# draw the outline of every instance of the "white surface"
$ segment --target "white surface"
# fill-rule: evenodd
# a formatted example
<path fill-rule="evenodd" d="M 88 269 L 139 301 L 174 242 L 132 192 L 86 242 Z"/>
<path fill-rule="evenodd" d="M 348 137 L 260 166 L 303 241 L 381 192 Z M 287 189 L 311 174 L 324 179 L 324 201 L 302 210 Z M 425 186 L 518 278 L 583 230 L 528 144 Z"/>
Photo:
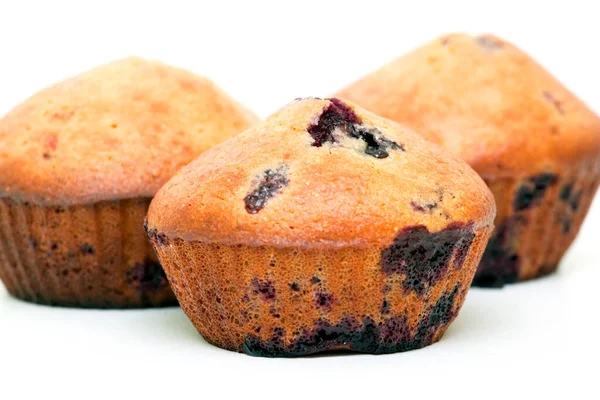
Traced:
<path fill-rule="evenodd" d="M 578 399 L 599 398 L 597 379 L 599 354 L 598 336 L 600 267 L 598 263 L 598 227 L 600 223 L 600 201 L 596 201 L 578 240 L 564 259 L 559 273 L 537 281 L 510 286 L 502 290 L 472 289 L 458 318 L 438 344 L 416 351 L 384 356 L 335 356 L 298 359 L 260 359 L 221 350 L 204 342 L 179 308 L 142 311 L 87 311 L 34 306 L 10 298 L 0 284 L 0 399 L 57 398 L 178 398 L 220 398 L 228 392 L 244 398 L 302 397 L 311 400 L 325 395 L 337 398 L 368 397 L 404 398 L 438 396 L 483 398 L 529 394 L 539 398 L 551 393 Z M 34 3 L 1 0 L 0 5 L 0 114 L 46 85 L 100 63 L 131 54 L 155 58 L 207 75 L 238 99 L 265 116 L 297 96 L 325 96 L 369 70 L 427 40 L 451 31 L 493 32 L 515 42 L 536 57 L 596 111 L 600 110 L 598 40 L 600 32 L 595 2 L 508 2 L 414 1 L 404 5 L 371 1 L 356 5 L 347 2 L 322 4 L 308 1 L 267 3 L 254 1 L 187 6 L 171 0 L 159 6 L 103 1 L 94 5 L 54 1 Z"/>

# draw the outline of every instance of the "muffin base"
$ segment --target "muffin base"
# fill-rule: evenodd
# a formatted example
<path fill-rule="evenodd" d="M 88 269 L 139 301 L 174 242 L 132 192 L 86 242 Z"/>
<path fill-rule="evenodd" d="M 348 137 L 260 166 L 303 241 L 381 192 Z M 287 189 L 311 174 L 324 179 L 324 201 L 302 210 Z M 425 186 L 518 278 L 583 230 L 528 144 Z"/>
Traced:
<path fill-rule="evenodd" d="M 497 206 L 496 227 L 473 280 L 473 286 L 490 287 L 501 287 L 506 284 L 528 280 L 547 275 L 556 271 L 563 256 L 577 235 L 600 183 L 600 162 L 595 160 L 557 174 L 543 173 L 524 178 L 484 178 L 495 197 Z"/>
<path fill-rule="evenodd" d="M 279 357 L 301 356 L 326 351 L 343 350 L 375 354 L 403 351 L 419 348 L 438 341 L 457 314 L 463 302 L 492 228 L 480 230 L 470 237 L 467 246 L 450 248 L 452 255 L 444 272 L 434 284 L 419 292 L 405 289 L 406 274 L 386 272 L 382 262 L 385 248 L 287 248 L 213 244 L 186 241 L 151 232 L 153 243 L 181 306 L 202 336 L 210 343 L 223 348 L 256 356 Z"/>
<path fill-rule="evenodd" d="M 142 224 L 151 199 L 145 198 L 100 202 L 92 205 L 70 206 L 42 206 L 5 198 L 0 200 L 0 277 L 12 296 L 30 302 L 58 306 L 94 308 L 133 308 L 176 305 L 176 300 L 169 286 L 165 275 L 142 229 Z"/>

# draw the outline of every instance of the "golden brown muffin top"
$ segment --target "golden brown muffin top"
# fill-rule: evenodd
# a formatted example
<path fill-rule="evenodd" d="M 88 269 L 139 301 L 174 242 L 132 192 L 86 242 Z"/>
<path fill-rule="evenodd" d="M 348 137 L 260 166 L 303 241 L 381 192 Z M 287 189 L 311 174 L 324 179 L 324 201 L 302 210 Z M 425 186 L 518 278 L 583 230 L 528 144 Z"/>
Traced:
<path fill-rule="evenodd" d="M 311 98 L 293 102 L 280 110 L 265 121 L 207 151 L 177 173 L 157 194 L 149 208 L 147 226 L 148 234 L 160 240 L 165 237 L 211 243 L 261 245 L 280 247 L 328 247 L 388 245 L 402 228 L 423 225 L 433 232 L 462 224 L 473 224 L 473 228 L 491 227 L 495 213 L 494 200 L 489 190 L 476 173 L 464 162 L 440 149 L 404 127 L 340 100 Z"/>
<path fill-rule="evenodd" d="M 104 65 L 43 90 L 16 107 L 0 120 L 0 197 L 8 197 L 45 204 L 78 204 L 123 198 L 150 197 L 179 169 L 208 148 L 246 129 L 258 120 L 255 116 L 237 103 L 208 80 L 184 70 L 132 57 Z"/>
<path fill-rule="evenodd" d="M 437 39 L 395 60 L 339 92 L 338 96 L 349 99 L 375 113 L 407 125 L 466 161 L 485 177 L 524 175 L 549 170 L 560 170 L 561 166 L 591 157 L 597 157 L 600 152 L 600 119 L 585 105 L 531 58 L 513 45 L 492 35 L 472 36 L 461 34 L 452 34 Z"/>

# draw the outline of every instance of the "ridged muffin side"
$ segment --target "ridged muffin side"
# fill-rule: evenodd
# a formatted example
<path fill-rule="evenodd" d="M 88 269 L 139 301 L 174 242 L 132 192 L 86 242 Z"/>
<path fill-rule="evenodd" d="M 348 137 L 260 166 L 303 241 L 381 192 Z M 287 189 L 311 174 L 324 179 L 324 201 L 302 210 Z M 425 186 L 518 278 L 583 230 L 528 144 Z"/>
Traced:
<path fill-rule="evenodd" d="M 150 200 L 146 198 L 100 202 L 92 205 L 44 206 L 2 198 L 0 202 L 0 278 L 13 296 L 32 302 L 60 306 L 71 306 L 95 308 L 131 308 L 173 305 L 177 304 L 166 277 L 151 247 L 143 234 L 142 225 Z"/>
<path fill-rule="evenodd" d="M 200 334 L 209 342 L 222 348 L 257 356 L 282 357 L 301 356 L 324 351 L 341 350 L 379 354 L 417 349 L 438 341 L 457 315 L 462 305 L 491 230 L 484 228 L 474 232 L 472 226 L 456 226 L 436 235 L 448 237 L 438 240 L 435 233 L 417 229 L 419 240 L 409 240 L 400 233 L 398 241 L 385 248 L 282 248 L 262 246 L 235 246 L 194 242 L 155 236 L 153 242 L 175 293 Z M 424 293 L 412 289 L 414 282 L 407 282 L 409 276 L 391 266 L 399 266 L 407 255 L 417 256 L 426 249 L 431 251 L 423 260 L 425 269 L 436 265 L 438 257 L 446 258 L 439 279 Z M 439 242 L 432 252 L 421 240 Z M 425 278 L 413 276 L 417 281 Z"/>
<path fill-rule="evenodd" d="M 473 281 L 474 286 L 499 287 L 505 284 L 531 279 L 549 274 L 556 270 L 561 259 L 577 235 L 600 183 L 600 160 L 585 160 L 569 169 L 564 169 L 559 172 L 546 172 L 522 178 L 484 178 L 497 201 L 496 229 L 490 240 Z"/>

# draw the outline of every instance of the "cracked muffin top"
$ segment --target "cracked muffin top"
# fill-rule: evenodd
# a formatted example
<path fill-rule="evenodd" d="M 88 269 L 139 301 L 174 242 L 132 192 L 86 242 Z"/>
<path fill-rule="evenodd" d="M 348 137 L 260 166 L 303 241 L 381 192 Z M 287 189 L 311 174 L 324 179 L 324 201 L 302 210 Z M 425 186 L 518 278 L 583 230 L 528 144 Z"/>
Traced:
<path fill-rule="evenodd" d="M 327 246 L 331 247 L 388 245 L 405 226 L 423 226 L 432 231 L 439 231 L 453 224 L 474 224 L 474 229 L 491 227 L 495 213 L 494 201 L 489 190 L 478 175 L 465 163 L 404 127 L 341 100 L 309 98 L 296 100 L 249 130 L 210 149 L 181 170 L 157 193 L 148 211 L 147 231 L 159 241 L 166 237 L 210 243 L 261 245 L 280 247 L 296 246 L 303 247 Z"/>
<path fill-rule="evenodd" d="M 567 165 L 585 158 L 596 157 L 600 152 L 600 120 L 592 111 L 530 57 L 515 46 L 492 35 L 472 36 L 461 34 L 452 34 L 437 39 L 391 62 L 375 72 L 362 78 L 337 94 L 381 116 L 403 123 L 465 160 L 484 176 L 501 176 L 526 175 L 545 170 L 557 164 Z"/>
<path fill-rule="evenodd" d="M 44 204 L 85 204 L 105 200 L 152 196 L 179 169 L 208 148 L 246 129 L 259 120 L 255 116 L 224 93 L 209 80 L 186 71 L 163 64 L 132 57 L 104 65 L 43 90 L 16 107 L 0 120 L 0 197 L 7 197 Z"/>

